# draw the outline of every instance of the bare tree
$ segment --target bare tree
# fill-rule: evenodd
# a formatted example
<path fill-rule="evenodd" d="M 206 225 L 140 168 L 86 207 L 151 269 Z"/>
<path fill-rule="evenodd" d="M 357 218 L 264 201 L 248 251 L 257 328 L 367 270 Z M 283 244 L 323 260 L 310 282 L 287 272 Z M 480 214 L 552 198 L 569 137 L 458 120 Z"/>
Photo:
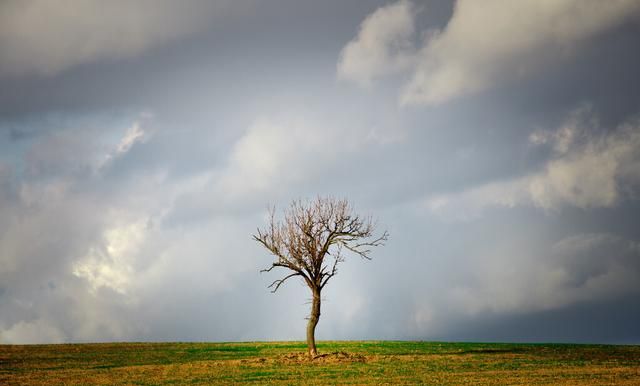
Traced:
<path fill-rule="evenodd" d="M 275 217 L 275 207 L 270 212 L 270 223 L 266 228 L 257 230 L 253 238 L 271 252 L 276 258 L 270 267 L 260 272 L 268 272 L 275 268 L 284 268 L 290 272 L 282 278 L 274 281 L 269 287 L 275 293 L 286 280 L 295 277 L 301 277 L 312 292 L 312 305 L 307 327 L 307 341 L 309 354 L 312 358 L 318 356 L 315 341 L 315 329 L 320 318 L 321 292 L 331 278 L 337 274 L 337 264 L 344 261 L 344 250 L 369 260 L 370 248 L 383 245 L 388 238 L 388 232 L 384 231 L 379 237 L 374 236 L 375 226 L 370 217 L 362 217 L 353 213 L 353 209 L 346 199 L 341 200 L 319 197 L 309 202 L 298 200 L 291 203 L 289 209 L 285 211 L 283 220 L 277 221 Z"/>

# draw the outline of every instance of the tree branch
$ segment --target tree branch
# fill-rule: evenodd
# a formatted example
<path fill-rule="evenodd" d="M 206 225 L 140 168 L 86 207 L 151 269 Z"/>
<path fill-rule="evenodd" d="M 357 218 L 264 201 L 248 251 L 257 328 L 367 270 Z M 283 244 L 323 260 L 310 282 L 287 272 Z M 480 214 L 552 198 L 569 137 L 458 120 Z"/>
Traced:
<path fill-rule="evenodd" d="M 277 291 L 280 286 L 281 285 L 288 279 L 292 277 L 301 275 L 300 273 L 296 272 L 294 273 L 289 275 L 282 279 L 275 280 L 272 284 L 267 287 L 267 288 L 271 288 L 275 286 L 275 288 L 270 292 L 274 293 Z"/>
<path fill-rule="evenodd" d="M 369 255 L 372 248 L 383 245 L 388 238 L 388 232 L 384 231 L 380 237 L 373 238 L 375 226 L 370 217 L 363 217 L 356 215 L 347 200 L 339 200 L 319 197 L 312 202 L 294 201 L 285 212 L 282 222 L 275 219 L 275 208 L 269 210 L 270 220 L 266 228 L 262 229 L 258 228 L 253 238 L 276 257 L 276 261 L 268 268 L 260 272 L 269 272 L 277 266 L 289 269 L 294 272 L 282 279 L 274 281 L 270 287 L 278 288 L 287 279 L 294 276 L 301 276 L 312 290 L 322 289 L 331 278 L 337 274 L 337 264 L 345 260 L 340 251 L 344 248 L 353 253 L 367 259 L 371 259 Z M 325 261 L 326 255 L 334 257 L 334 261 L 328 265 Z"/>

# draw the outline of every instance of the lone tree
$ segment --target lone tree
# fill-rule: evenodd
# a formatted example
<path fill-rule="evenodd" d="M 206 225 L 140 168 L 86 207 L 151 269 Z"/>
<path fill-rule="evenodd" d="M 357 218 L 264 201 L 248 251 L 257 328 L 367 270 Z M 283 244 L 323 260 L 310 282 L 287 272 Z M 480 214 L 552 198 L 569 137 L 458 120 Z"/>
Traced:
<path fill-rule="evenodd" d="M 308 352 L 311 358 L 316 357 L 315 330 L 320 316 L 321 292 L 329 280 L 337 274 L 337 265 L 345 259 L 342 253 L 345 249 L 370 261 L 370 248 L 383 245 L 388 238 L 388 232 L 384 231 L 379 237 L 374 236 L 375 226 L 370 217 L 362 217 L 354 213 L 351 204 L 345 199 L 341 200 L 319 197 L 309 202 L 298 200 L 292 202 L 282 221 L 276 221 L 274 208 L 270 212 L 270 222 L 266 228 L 257 230 L 253 238 L 271 252 L 276 258 L 270 267 L 260 272 L 268 272 L 275 268 L 284 268 L 290 271 L 286 276 L 273 282 L 269 287 L 275 293 L 288 278 L 301 277 L 312 292 L 312 305 L 307 327 L 307 338 Z"/>

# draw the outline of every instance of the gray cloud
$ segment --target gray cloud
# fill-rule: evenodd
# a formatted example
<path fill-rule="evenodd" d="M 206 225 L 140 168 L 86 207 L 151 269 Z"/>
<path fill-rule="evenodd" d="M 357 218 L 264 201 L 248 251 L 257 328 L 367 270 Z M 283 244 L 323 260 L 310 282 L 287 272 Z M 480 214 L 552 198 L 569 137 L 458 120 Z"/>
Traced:
<path fill-rule="evenodd" d="M 327 290 L 318 332 L 319 339 L 563 340 L 568 341 L 637 342 L 638 232 L 638 141 L 635 36 L 637 28 L 618 19 L 605 23 L 569 43 L 581 52 L 563 57 L 557 66 L 537 67 L 515 82 L 509 65 L 485 90 L 445 104 L 409 108 L 398 106 L 398 82 L 418 69 L 421 32 L 437 27 L 442 37 L 452 29 L 451 6 L 443 3 L 309 2 L 278 0 L 237 11 L 236 5 L 189 3 L 175 22 L 187 23 L 187 14 L 198 13 L 193 28 L 153 32 L 167 8 L 139 13 L 148 43 L 135 52 L 108 45 L 83 62 L 70 62 L 45 77 L 38 61 L 19 75 L 6 71 L 0 83 L 0 342 L 303 339 L 308 292 L 302 283 L 291 281 L 274 296 L 266 288 L 276 275 L 258 273 L 271 259 L 249 236 L 265 221 L 267 203 L 283 209 L 291 199 L 326 194 L 349 197 L 359 211 L 372 214 L 392 234 L 388 245 L 375 251 L 372 262 L 348 258 Z M 336 79 L 336 60 L 343 77 L 372 85 L 363 90 Z M 23 52 L 35 52 L 51 39 L 36 37 Z M 596 329 L 603 312 L 616 317 Z M 219 22 L 219 10 L 236 13 Z M 18 9 L 43 3 L 7 4 Z M 66 21 L 61 28 L 68 32 L 78 27 Z"/>
<path fill-rule="evenodd" d="M 453 14 L 444 30 L 426 30 L 421 46 L 415 48 L 411 42 L 414 37 L 415 12 L 412 3 L 403 1 L 380 8 L 366 18 L 357 37 L 346 45 L 338 65 L 338 76 L 368 85 L 372 78 L 410 69 L 412 79 L 404 86 L 400 99 L 403 105 L 436 105 L 464 95 L 473 94 L 500 84 L 536 74 L 543 67 L 570 60 L 588 40 L 639 15 L 640 7 L 637 2 L 624 0 L 604 3 L 599 1 L 573 1 L 557 3 L 493 1 L 480 4 L 476 2 L 460 0 L 456 2 Z"/>
<path fill-rule="evenodd" d="M 493 182 L 461 192 L 448 195 L 437 195 L 426 200 L 426 205 L 432 212 L 451 219 L 469 219 L 481 214 L 482 210 L 489 206 L 512 207 L 519 205 L 531 205 L 547 210 L 555 210 L 568 205 L 582 208 L 609 207 L 619 204 L 620 200 L 637 198 L 640 176 L 637 171 L 640 160 L 640 138 L 636 120 L 624 123 L 617 128 L 606 133 L 594 126 L 593 118 L 588 108 L 582 108 L 572 113 L 563 126 L 553 131 L 543 130 L 534 131 L 528 138 L 532 146 L 550 146 L 553 154 L 540 171 L 506 181 Z"/>
<path fill-rule="evenodd" d="M 373 79 L 402 71 L 414 65 L 415 48 L 411 40 L 415 32 L 414 19 L 415 6 L 407 0 L 402 1 L 379 8 L 363 21 L 357 36 L 343 48 L 340 59 L 337 66 L 338 76 L 344 79 L 352 80 L 364 86 L 370 85 Z"/>
<path fill-rule="evenodd" d="M 71 4 L 65 2 L 36 0 L 16 1 L 11 0 L 0 4 L 0 73 L 18 74 L 35 73 L 45 75 L 52 75 L 76 65 L 103 60 L 115 60 L 134 56 L 152 48 L 194 33 L 207 27 L 213 20 L 220 21 L 233 10 L 230 1 L 209 2 L 196 0 L 182 2 L 137 0 L 133 1 L 87 1 Z"/>
<path fill-rule="evenodd" d="M 501 81 L 533 75 L 541 67 L 559 60 L 568 60 L 584 41 L 622 23 L 640 12 L 639 3 L 632 1 L 616 1 L 604 3 L 597 1 L 573 1 L 558 3 L 544 3 L 533 1 L 520 3 L 498 0 L 481 5 L 473 1 L 458 1 L 452 17 L 443 31 L 430 38 L 421 51 L 421 58 L 411 81 L 406 85 L 402 98 L 403 103 L 437 104 L 462 95 L 474 93 L 492 86 Z"/>

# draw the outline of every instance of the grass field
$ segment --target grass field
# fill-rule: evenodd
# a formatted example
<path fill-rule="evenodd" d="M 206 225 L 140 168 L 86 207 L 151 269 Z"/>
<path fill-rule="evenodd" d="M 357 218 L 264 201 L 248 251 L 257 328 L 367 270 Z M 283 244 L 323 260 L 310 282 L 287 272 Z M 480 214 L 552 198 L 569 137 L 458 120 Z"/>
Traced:
<path fill-rule="evenodd" d="M 348 342 L 320 342 L 318 346 L 321 357 L 311 362 L 304 357 L 305 345 L 299 342 L 220 343 L 137 343 L 0 346 L 0 385 L 35 384 L 45 385 L 118 384 L 151 385 L 156 384 L 300 384 L 399 384 L 530 385 L 534 384 L 573 385 L 595 384 L 606 385 L 640 385 L 640 346 L 578 345 L 552 344 L 497 344 L 378 341 L 352 341 Z"/>

